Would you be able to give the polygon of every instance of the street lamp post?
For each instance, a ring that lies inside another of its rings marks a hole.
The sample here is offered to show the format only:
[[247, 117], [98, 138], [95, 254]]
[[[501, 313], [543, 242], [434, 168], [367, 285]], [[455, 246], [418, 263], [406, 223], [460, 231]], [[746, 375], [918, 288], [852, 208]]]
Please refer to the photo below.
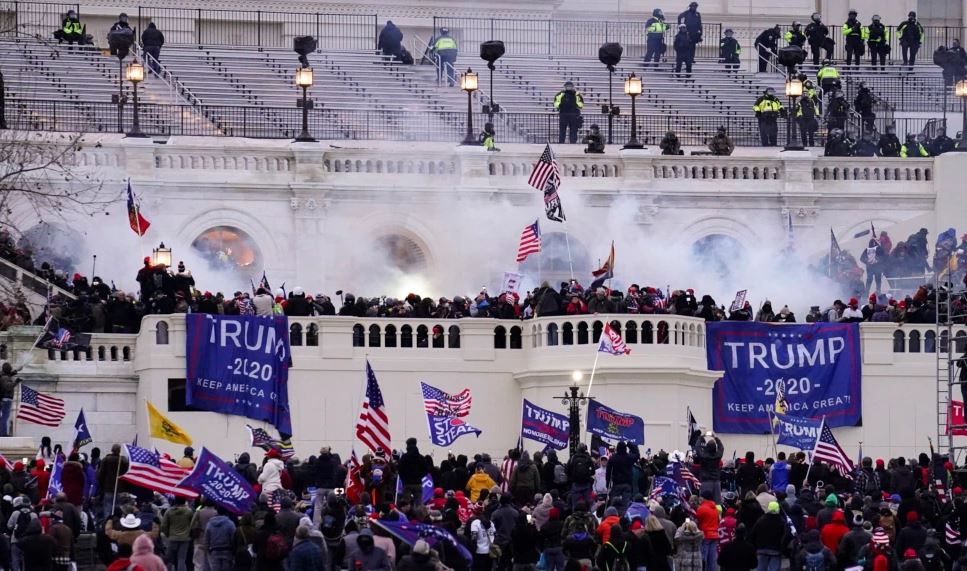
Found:
[[789, 108], [787, 112], [787, 141], [784, 150], [789, 151], [799, 151], [804, 150], [803, 146], [795, 142], [796, 136], [794, 131], [795, 127], [795, 123], [793, 117], [796, 101], [803, 93], [803, 82], [797, 78], [790, 77], [785, 84], [785, 93], [789, 100]]
[[312, 101], [308, 99], [307, 93], [309, 88], [313, 85], [313, 71], [311, 67], [305, 66], [297, 69], [295, 76], [295, 82], [297, 86], [302, 88], [302, 97], [299, 105], [302, 109], [302, 127], [301, 131], [295, 139], [295, 142], [316, 142], [309, 132], [308, 125], [308, 112], [313, 106]]
[[140, 63], [134, 60], [126, 69], [126, 79], [131, 82], [132, 86], [133, 115], [132, 116], [132, 129], [127, 133], [126, 137], [147, 137], [141, 131], [140, 126], [139, 113], [138, 84], [145, 79], [145, 71], [144, 66]]
[[958, 81], [955, 87], [955, 95], [960, 98], [962, 102], [962, 123], [961, 138], [957, 145], [957, 150], [963, 152], [967, 152], [967, 80], [963, 79]]
[[460, 145], [477, 145], [478, 143], [473, 132], [473, 122], [472, 115], [473, 111], [472, 104], [472, 95], [478, 88], [478, 74], [472, 71], [469, 67], [468, 70], [460, 76], [460, 84], [461, 90], [466, 91], [468, 96], [467, 119], [467, 129], [466, 136]]
[[624, 87], [625, 94], [631, 97], [631, 133], [629, 141], [624, 145], [623, 149], [642, 149], [645, 147], [638, 141], [637, 134], [636, 106], [635, 101], [637, 96], [641, 95], [642, 91], [642, 83], [641, 79], [633, 73], [625, 80]]
[[581, 431], [580, 422], [580, 406], [586, 406], [591, 397], [586, 396], [581, 392], [579, 392], [579, 383], [582, 377], [581, 371], [574, 371], [572, 374], [572, 383], [561, 399], [562, 404], [569, 407], [569, 454], [573, 457], [580, 442], [580, 435]]
[[158, 248], [152, 249], [152, 263], [156, 266], [162, 265], [170, 268], [172, 260], [172, 253], [171, 249], [166, 247], [162, 241]]

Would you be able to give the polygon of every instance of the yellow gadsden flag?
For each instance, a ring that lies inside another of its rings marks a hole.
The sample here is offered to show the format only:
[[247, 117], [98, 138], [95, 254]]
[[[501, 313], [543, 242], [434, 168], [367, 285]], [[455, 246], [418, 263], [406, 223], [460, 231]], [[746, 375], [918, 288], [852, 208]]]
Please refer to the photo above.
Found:
[[167, 440], [174, 443], [188, 445], [192, 445], [192, 439], [187, 433], [174, 423], [159, 412], [149, 401], [145, 401], [147, 405], [150, 431], [150, 436]]

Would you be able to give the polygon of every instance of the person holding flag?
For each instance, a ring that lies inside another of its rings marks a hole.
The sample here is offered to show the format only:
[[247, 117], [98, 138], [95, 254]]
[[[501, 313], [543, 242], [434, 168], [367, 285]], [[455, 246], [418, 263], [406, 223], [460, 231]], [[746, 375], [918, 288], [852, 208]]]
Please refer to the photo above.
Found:
[[709, 431], [693, 449], [695, 460], [699, 467], [699, 472], [698, 476], [701, 481], [701, 492], [710, 491], [715, 504], [721, 503], [721, 462], [724, 451], [724, 446], [722, 442], [713, 432]]

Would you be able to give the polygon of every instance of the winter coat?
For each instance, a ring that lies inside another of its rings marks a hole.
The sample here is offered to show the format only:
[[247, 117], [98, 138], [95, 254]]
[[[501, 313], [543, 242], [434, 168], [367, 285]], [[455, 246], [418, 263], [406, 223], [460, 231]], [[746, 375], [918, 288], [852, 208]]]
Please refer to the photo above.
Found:
[[236, 527], [228, 517], [219, 515], [210, 519], [205, 530], [205, 543], [209, 551], [219, 551], [232, 552]]
[[328, 566], [321, 548], [310, 540], [297, 540], [288, 557], [288, 571], [326, 571]]
[[166, 511], [162, 519], [160, 530], [164, 537], [171, 541], [188, 541], [192, 538], [190, 534], [193, 515], [192, 510], [184, 505], [179, 506], [173, 506]]
[[715, 540], [719, 539], [719, 513], [714, 501], [708, 500], [704, 500], [696, 511], [696, 517], [699, 527], [703, 534], [705, 539]]
[[406, 450], [402, 455], [398, 463], [398, 473], [403, 485], [412, 486], [417, 486], [421, 484], [423, 478], [427, 473], [428, 469], [427, 464], [425, 459], [416, 446], [407, 446]]
[[281, 460], [277, 458], [270, 458], [262, 468], [262, 472], [258, 479], [259, 484], [262, 486], [262, 493], [269, 496], [276, 490], [283, 488], [281, 475], [285, 468]]
[[535, 493], [541, 489], [541, 480], [539, 472], [533, 462], [528, 459], [526, 461], [522, 458], [513, 473], [510, 480], [510, 488], [514, 496], [518, 501], [523, 500], [525, 503], [532, 500]]
[[749, 534], [749, 540], [754, 545], [757, 550], [769, 550], [778, 552], [782, 549], [787, 528], [784, 518], [779, 514], [772, 513], [762, 516], [753, 526]]
[[134, 542], [133, 549], [133, 553], [129, 560], [140, 567], [144, 571], [167, 571], [167, 567], [162, 559], [154, 554], [154, 545], [151, 539], [145, 535], [140, 535]]
[[675, 543], [677, 550], [675, 557], [675, 565], [676, 571], [702, 571], [701, 543], [703, 535], [700, 531], [692, 532], [685, 531], [684, 529], [680, 529], [676, 532]]
[[63, 466], [61, 475], [63, 490], [68, 499], [68, 501], [76, 506], [82, 505], [84, 501], [84, 492], [86, 487], [87, 481], [84, 467], [79, 462], [73, 461], [68, 461]]
[[739, 541], [737, 540], [725, 544], [721, 549], [717, 561], [721, 571], [748, 571], [757, 567], [757, 557], [755, 549], [751, 544], [744, 540]]
[[672, 544], [669, 540], [667, 534], [664, 530], [646, 532], [651, 543], [652, 549], [651, 559], [645, 564], [649, 571], [670, 571], [669, 558], [672, 554], [674, 550]]

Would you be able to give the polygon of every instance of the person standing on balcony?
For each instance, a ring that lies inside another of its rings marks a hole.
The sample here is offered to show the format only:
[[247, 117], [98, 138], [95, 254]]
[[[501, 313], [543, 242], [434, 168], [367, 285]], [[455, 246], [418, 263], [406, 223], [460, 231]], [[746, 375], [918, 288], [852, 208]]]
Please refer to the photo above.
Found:
[[753, 106], [753, 110], [758, 121], [758, 125], [761, 143], [762, 146], [776, 146], [778, 134], [778, 120], [780, 116], [784, 111], [782, 104], [779, 99], [775, 96], [775, 90], [770, 87], [765, 89], [763, 95], [758, 98]]
[[827, 126], [828, 130], [836, 129], [845, 130], [846, 122], [848, 118], [850, 109], [848, 104], [842, 91], [838, 89], [834, 89], [831, 94], [826, 110]]
[[165, 40], [163, 33], [159, 30], [152, 21], [142, 33], [141, 41], [145, 55], [151, 56], [147, 60], [148, 68], [157, 75], [160, 74], [160, 57], [161, 49], [164, 44]]
[[737, 71], [739, 66], [740, 60], [741, 48], [739, 43], [734, 37], [734, 33], [731, 28], [727, 28], [724, 32], [724, 37], [720, 42], [720, 62], [725, 64], [726, 71]]
[[684, 25], [685, 26], [693, 45], [702, 42], [703, 30], [701, 14], [698, 11], [698, 3], [693, 1], [689, 5], [687, 10], [679, 14], [677, 22], [679, 26]]
[[829, 29], [821, 20], [821, 15], [817, 12], [812, 14], [812, 22], [806, 27], [805, 32], [812, 56], [813, 60], [813, 65], [818, 66], [820, 62], [820, 51], [822, 48], [825, 52], [825, 59], [832, 59], [832, 49], [827, 41], [829, 39]]
[[668, 29], [662, 9], [657, 8], [653, 10], [652, 17], [647, 20], [645, 24], [646, 38], [646, 45], [645, 64], [648, 68], [648, 63], [653, 61], [656, 68], [661, 55], [665, 52], [664, 33]]
[[381, 50], [383, 55], [392, 57], [398, 61], [402, 61], [402, 48], [403, 32], [391, 20], [387, 20], [386, 24], [380, 32], [378, 39], [377, 49]]
[[862, 80], [859, 84], [859, 89], [854, 100], [854, 109], [861, 115], [863, 122], [864, 131], [873, 131], [875, 127], [874, 123], [876, 116], [874, 109], [876, 98]]
[[916, 56], [923, 42], [924, 34], [924, 30], [922, 25], [917, 19], [916, 11], [910, 11], [908, 15], [908, 19], [898, 25], [896, 30], [901, 48], [902, 52], [903, 65], [909, 65], [909, 70], [912, 71], [915, 64]]
[[795, 118], [800, 130], [800, 134], [801, 142], [803, 147], [810, 147], [815, 146], [815, 134], [819, 127], [818, 118], [820, 115], [818, 99], [815, 95], [810, 96], [804, 92], [804, 95], [797, 100], [795, 111]]
[[879, 61], [879, 69], [885, 69], [886, 55], [890, 52], [889, 37], [889, 31], [881, 22], [880, 16], [875, 14], [872, 18], [872, 22], [868, 28], [867, 43], [870, 53], [872, 69], [876, 69]]
[[901, 146], [900, 142], [895, 132], [895, 126], [889, 124], [886, 128], [886, 133], [880, 136], [877, 145], [877, 156], [886, 157], [900, 157]]
[[581, 113], [584, 106], [583, 94], [576, 90], [572, 81], [566, 81], [563, 89], [556, 94], [553, 103], [555, 110], [559, 112], [559, 143], [565, 143], [565, 136], [569, 131], [568, 142], [574, 145], [577, 141], [577, 133], [582, 124], [582, 117]]
[[450, 32], [448, 28], [444, 27], [440, 29], [440, 36], [437, 38], [432, 47], [437, 60], [438, 72], [438, 82], [442, 80], [442, 76], [446, 76], [449, 86], [453, 87], [456, 82], [455, 64], [458, 54], [458, 45], [455, 39], [450, 36]]
[[930, 156], [927, 150], [921, 143], [917, 141], [916, 135], [912, 133], [908, 133], [906, 136], [906, 142], [900, 149], [900, 157], [905, 158], [913, 158], [928, 157]]
[[778, 48], [778, 42], [781, 35], [780, 26], [777, 25], [772, 28], [764, 30], [756, 37], [755, 42], [759, 57], [758, 68], [758, 73], [763, 73], [767, 72], [769, 63], [770, 63]]
[[863, 54], [864, 42], [869, 38], [869, 30], [859, 22], [857, 17], [859, 13], [855, 10], [848, 11], [848, 19], [844, 24], [842, 30], [845, 38], [846, 60], [846, 66], [852, 65], [853, 60], [858, 69], [860, 63], [860, 59]]
[[680, 24], [678, 32], [674, 39], [673, 46], [676, 53], [676, 68], [675, 66], [676, 75], [680, 73], [683, 64], [685, 65], [686, 73], [686, 78], [691, 78], [692, 66], [694, 60], [695, 46], [687, 29], [685, 24]]

